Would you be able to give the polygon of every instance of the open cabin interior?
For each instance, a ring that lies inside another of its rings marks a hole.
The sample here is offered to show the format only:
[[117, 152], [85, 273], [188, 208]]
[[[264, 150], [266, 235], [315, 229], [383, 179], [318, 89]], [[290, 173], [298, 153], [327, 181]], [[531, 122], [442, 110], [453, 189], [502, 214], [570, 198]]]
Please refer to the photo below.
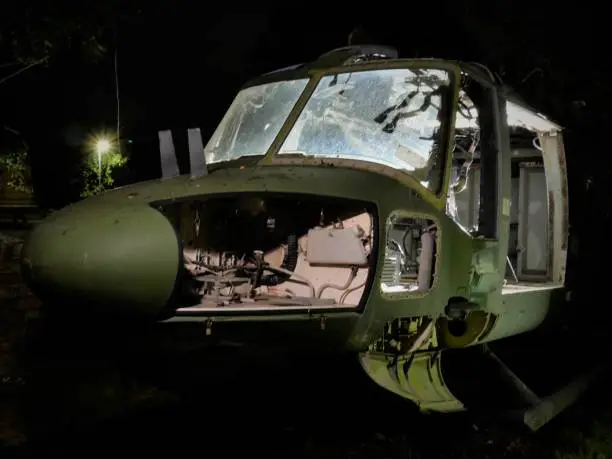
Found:
[[370, 204], [350, 200], [294, 194], [254, 194], [210, 197], [169, 204], [164, 211], [177, 229], [183, 243], [184, 267], [183, 285], [187, 288], [179, 301], [181, 306], [177, 312], [198, 312], [221, 309], [226, 312], [241, 310], [296, 309], [354, 308], [360, 304], [374, 270], [370, 269], [375, 260], [370, 254], [376, 243], [375, 213]]
[[[519, 129], [515, 131], [512, 141], [511, 158], [511, 193], [506, 274], [507, 284], [522, 284], [547, 283], [550, 277], [549, 260], [549, 219], [547, 186], [541, 151], [533, 145], [534, 141], [532, 134]], [[478, 225], [480, 192], [480, 170], [478, 162], [478, 152], [468, 174], [468, 183], [463, 192], [455, 194], [455, 201], [457, 209], [457, 223], [469, 231]]]
[[[531, 290], [548, 289], [563, 285], [564, 261], [558, 241], [562, 241], [567, 232], [562, 226], [567, 223], [561, 216], [565, 215], [566, 197], [563, 187], [565, 180], [561, 164], [562, 158], [558, 149], [545, 150], [541, 144], [544, 135], [554, 133], [554, 128], [545, 133], [541, 126], [536, 126], [538, 120], [546, 124], [548, 120], [509, 101], [506, 107], [510, 138], [510, 201], [500, 198], [497, 204], [502, 206], [502, 214], [509, 217], [507, 258], [503, 294]], [[452, 159], [453, 178], [449, 192], [449, 212], [458, 224], [471, 234], [477, 234], [481, 216], [481, 175], [478, 124], [475, 117], [461, 115], [471, 108], [469, 99], [464, 92], [460, 97], [463, 101], [464, 109], [459, 111], [456, 123], [456, 141]], [[555, 197], [558, 203], [557, 216], [553, 217]], [[562, 148], [559, 142], [552, 147]], [[453, 180], [457, 186], [453, 189]]]

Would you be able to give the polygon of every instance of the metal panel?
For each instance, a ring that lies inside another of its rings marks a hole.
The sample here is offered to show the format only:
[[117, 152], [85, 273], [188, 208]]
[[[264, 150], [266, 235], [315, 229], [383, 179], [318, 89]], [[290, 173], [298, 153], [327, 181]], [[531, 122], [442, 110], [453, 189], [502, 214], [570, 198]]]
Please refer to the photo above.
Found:
[[478, 168], [473, 168], [471, 171], [471, 178], [469, 184], [469, 188], [470, 198], [469, 202], [470, 228], [477, 229], [479, 224], [480, 196], [481, 170]]
[[472, 168], [469, 173], [469, 177], [467, 187], [463, 192], [455, 195], [455, 202], [457, 209], [457, 220], [465, 229], [470, 230], [478, 227], [479, 210], [480, 180], [480, 169], [476, 168]]
[[[517, 257], [517, 252], [519, 245], [518, 237], [519, 207], [519, 197], [520, 181], [518, 177], [511, 179], [511, 203], [509, 220], [508, 241], [508, 262], [512, 266], [507, 266], [506, 275], [513, 279], [516, 277], [516, 269], [518, 260]], [[512, 271], [507, 268], [511, 267]]]
[[178, 176], [180, 173], [176, 156], [171, 130], [158, 131], [158, 133], [160, 148], [160, 156], [162, 176], [163, 179], [169, 179]]
[[549, 266], [550, 250], [549, 237], [549, 220], [548, 197], [545, 172], [541, 165], [521, 164], [519, 180], [519, 210], [518, 240], [519, 244], [518, 263], [518, 279], [523, 280], [546, 280], [549, 276], [550, 271]]
[[190, 168], [191, 178], [195, 178], [207, 175], [208, 171], [204, 152], [204, 148], [201, 135], [199, 128], [188, 129], [188, 141], [190, 164]]
[[552, 235], [551, 251], [552, 263], [551, 280], [556, 283], [564, 284], [567, 257], [568, 235], [569, 222], [568, 217], [568, 190], [566, 165], [562, 134], [558, 131], [548, 133], [540, 133], [538, 137], [541, 145], [546, 173], [549, 194], [551, 231]]
[[519, 219], [519, 191], [520, 187], [519, 178], [511, 178], [511, 202], [510, 219], [510, 223], [518, 223]]
[[[452, 210], [453, 202], [454, 198], [454, 205], [456, 210], [455, 219], [456, 222], [467, 230], [470, 226], [470, 215], [469, 211], [470, 205], [470, 192], [469, 187], [467, 189], [460, 193], [455, 194], [450, 191], [449, 190], [448, 199], [450, 203], [450, 207]], [[448, 213], [452, 216], [452, 211]]]

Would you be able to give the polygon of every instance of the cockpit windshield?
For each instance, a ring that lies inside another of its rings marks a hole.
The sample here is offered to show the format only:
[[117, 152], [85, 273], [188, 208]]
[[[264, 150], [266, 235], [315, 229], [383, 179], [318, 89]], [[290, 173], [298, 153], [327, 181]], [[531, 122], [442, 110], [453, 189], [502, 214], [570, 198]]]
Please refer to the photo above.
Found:
[[222, 120], [205, 147], [206, 160], [208, 164], [218, 162], [231, 160], [246, 156], [264, 155], [269, 148], [282, 127], [307, 84], [308, 79], [276, 82], [250, 87], [240, 91], [232, 103]]
[[450, 98], [450, 76], [447, 71], [436, 69], [411, 69], [404, 68], [352, 72], [323, 76], [279, 151], [279, 155], [292, 154], [321, 157], [362, 160], [382, 164], [405, 171], [434, 192], [439, 191], [444, 171], [444, 143], [442, 127], [447, 124], [444, 106]]
[[[382, 69], [350, 71], [325, 75], [320, 78], [315, 89], [281, 146], [277, 154], [282, 156], [295, 155], [310, 157], [350, 159], [378, 163], [410, 174], [434, 193], [440, 191], [444, 173], [445, 143], [443, 128], [447, 126], [447, 106], [452, 94], [450, 73], [445, 70], [421, 68]], [[308, 78], [275, 82], [249, 87], [240, 91], [205, 148], [207, 164], [245, 157], [266, 154], [307, 85]]]

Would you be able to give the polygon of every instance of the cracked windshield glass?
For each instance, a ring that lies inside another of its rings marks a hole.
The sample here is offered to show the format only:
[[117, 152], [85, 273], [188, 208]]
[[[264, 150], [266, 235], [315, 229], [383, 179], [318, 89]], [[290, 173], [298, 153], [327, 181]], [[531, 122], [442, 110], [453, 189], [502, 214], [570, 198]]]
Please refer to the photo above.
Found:
[[413, 176], [424, 186], [435, 192], [439, 191], [444, 170], [442, 129], [443, 119], [442, 101], [448, 99], [450, 88], [450, 78], [447, 71], [435, 69], [385, 69], [380, 70], [353, 72], [325, 76], [321, 80], [281, 148], [279, 154], [288, 154], [359, 160], [381, 164], [405, 171]]
[[264, 155], [277, 135], [304, 89], [309, 79], [276, 82], [250, 87], [239, 92], [204, 149], [207, 163], [212, 163], [232, 160], [242, 157]]

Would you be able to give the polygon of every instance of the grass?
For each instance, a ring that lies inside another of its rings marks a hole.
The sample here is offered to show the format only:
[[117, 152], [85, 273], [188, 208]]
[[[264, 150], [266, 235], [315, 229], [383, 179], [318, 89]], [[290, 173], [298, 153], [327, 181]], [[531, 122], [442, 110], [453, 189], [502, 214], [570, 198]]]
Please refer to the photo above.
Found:
[[610, 382], [612, 375], [606, 374], [596, 382], [576, 404], [560, 415], [558, 419], [553, 421], [550, 425], [545, 427], [542, 433], [554, 451], [556, 459], [603, 459], [612, 458], [612, 395]]
[[565, 447], [555, 451], [555, 459], [603, 459], [612, 458], [612, 418], [608, 411], [605, 415], [606, 420], [597, 420], [585, 431], [566, 429], [566, 437], [563, 441], [568, 443]]

